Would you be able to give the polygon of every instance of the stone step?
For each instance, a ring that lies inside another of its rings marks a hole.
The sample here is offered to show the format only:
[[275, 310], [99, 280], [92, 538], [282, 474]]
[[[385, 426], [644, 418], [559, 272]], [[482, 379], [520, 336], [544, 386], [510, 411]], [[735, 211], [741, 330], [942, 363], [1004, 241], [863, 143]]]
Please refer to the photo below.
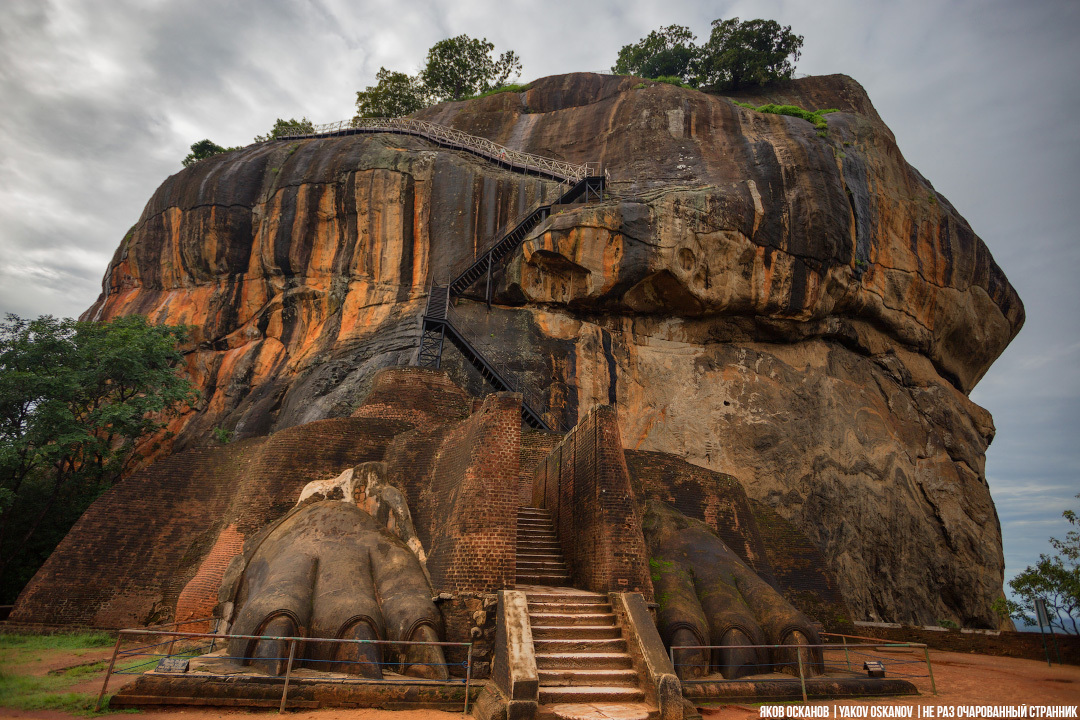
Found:
[[544, 704], [565, 703], [607, 703], [638, 702], [644, 700], [645, 696], [642, 689], [635, 687], [581, 686], [556, 686], [550, 687], [540, 686], [539, 691], [539, 702]]
[[622, 638], [621, 628], [614, 625], [560, 625], [556, 626], [540, 625], [532, 623], [532, 632], [534, 639], [572, 640], [611, 639]]
[[596, 613], [592, 612], [568, 613], [555, 611], [545, 612], [530, 612], [530, 621], [534, 625], [554, 627], [579, 626], [611, 626], [615, 625], [615, 615], [611, 613]]
[[549, 527], [553, 526], [553, 519], [548, 515], [524, 515], [518, 514], [518, 523], [541, 524]]
[[637, 672], [632, 668], [604, 669], [582, 668], [565, 668], [561, 669], [543, 669], [537, 670], [540, 686], [582, 686], [580, 685], [635, 687], [639, 686]]
[[534, 648], [536, 653], [618, 653], [627, 652], [626, 640], [620, 637], [607, 639], [544, 639], [534, 638]]
[[516, 551], [526, 553], [554, 553], [562, 555], [562, 549], [558, 541], [553, 540], [551, 541], [536, 541], [520, 542], [516, 544]]
[[528, 506], [519, 506], [518, 511], [519, 514], [541, 514], [550, 515], [550, 511], [545, 508], [536, 507]]
[[516, 564], [517, 570], [555, 570], [563, 572], [567, 570], [565, 563], [559, 560], [523, 560], [519, 558]]
[[553, 551], [551, 552], [525, 552], [527, 553], [518, 552], [516, 556], [518, 562], [527, 561], [546, 561], [552, 558], [554, 558], [561, 562], [563, 561], [561, 553]]
[[534, 602], [530, 599], [528, 603], [529, 613], [551, 613], [570, 614], [593, 613], [612, 613], [610, 602], [594, 603], [562, 602]]
[[557, 538], [557, 535], [553, 529], [549, 528], [524, 528], [519, 526], [517, 536], [518, 542], [536, 540], [545, 540], [551, 538]]
[[544, 575], [524, 573], [520, 573], [516, 575], [515, 582], [518, 585], [544, 585], [557, 587], [565, 585], [569, 583], [570, 579], [569, 575], [563, 574], [550, 574]]
[[629, 654], [616, 652], [596, 653], [552, 652], [546, 653], [538, 652], [534, 655], [538, 670], [577, 669], [601, 670], [608, 669], [632, 669], [632, 659]]
[[574, 589], [569, 589], [564, 592], [527, 592], [527, 599], [530, 604], [537, 603], [562, 603], [574, 605], [587, 604], [609, 604], [609, 600], [606, 594]]

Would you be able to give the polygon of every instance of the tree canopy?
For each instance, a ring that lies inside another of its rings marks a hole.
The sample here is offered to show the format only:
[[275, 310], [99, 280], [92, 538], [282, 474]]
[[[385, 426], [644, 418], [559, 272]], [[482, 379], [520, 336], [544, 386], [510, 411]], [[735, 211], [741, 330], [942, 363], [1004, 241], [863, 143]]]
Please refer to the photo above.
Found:
[[264, 142], [286, 136], [298, 134], [310, 134], [314, 133], [314, 123], [305, 117], [300, 120], [292, 118], [285, 120], [281, 118], [277, 118], [273, 127], [267, 135], [256, 135], [253, 142]]
[[413, 76], [381, 67], [376, 77], [377, 84], [357, 93], [357, 117], [397, 117], [413, 113], [436, 102], [447, 100], [458, 100], [504, 87], [521, 72], [522, 64], [514, 51], [505, 51], [495, 59], [492, 55], [495, 46], [486, 39], [475, 39], [465, 35], [439, 41], [428, 50], [424, 66], [417, 75]]
[[511, 76], [516, 77], [522, 68], [520, 60], [513, 51], [506, 51], [496, 60], [490, 56], [495, 46], [485, 39], [477, 40], [464, 34], [437, 42], [428, 52], [425, 66], [419, 76], [430, 93], [439, 100], [460, 100], [468, 96], [490, 91], [507, 83]]
[[231, 151], [240, 148], [220, 146], [208, 139], [204, 139], [195, 143], [190, 146], [190, 153], [182, 160], [182, 164], [186, 167], [190, 166], [201, 160], [211, 156]]
[[148, 325], [141, 316], [120, 317], [108, 323], [81, 322], [44, 316], [30, 321], [10, 314], [0, 325], [0, 598], [10, 603], [85, 508], [137, 461], [137, 441], [162, 428], [166, 417], [194, 400], [197, 392], [175, 370], [182, 360], [176, 345], [185, 336], [182, 328]]
[[[1029, 625], [1038, 625], [1035, 615], [1035, 599], [1044, 598], [1051, 626], [1060, 631], [1076, 635], [1080, 634], [1080, 530], [1072, 529], [1066, 535], [1064, 541], [1051, 537], [1049, 542], [1057, 553], [1053, 555], [1042, 554], [1036, 564], [1028, 567], [1007, 583], [1020, 601], [1005, 601], [1008, 615]], [[1062, 514], [1074, 528], [1080, 525], [1076, 512], [1067, 509]]]
[[377, 86], [368, 86], [366, 90], [357, 92], [357, 116], [362, 117], [399, 117], [413, 113], [431, 104], [431, 93], [418, 76], [410, 76], [404, 73], [388, 70], [382, 67], [376, 76], [378, 81]]
[[637, 43], [623, 46], [612, 69], [616, 74], [633, 74], [648, 78], [672, 77], [689, 86], [714, 90], [731, 89], [753, 85], [763, 85], [773, 81], [791, 77], [803, 43], [803, 36], [792, 34], [790, 26], [782, 26], [774, 20], [755, 19], [743, 22], [737, 18], [713, 20], [710, 38], [702, 45], [695, 45], [696, 38], [687, 27], [672, 25], [652, 32]]
[[674, 77], [687, 84], [694, 84], [696, 80], [696, 67], [698, 60], [698, 48], [693, 44], [697, 37], [685, 26], [671, 25], [652, 32], [637, 43], [624, 46], [619, 52], [617, 60], [612, 69], [614, 73], [622, 75], [634, 75], [647, 78]]

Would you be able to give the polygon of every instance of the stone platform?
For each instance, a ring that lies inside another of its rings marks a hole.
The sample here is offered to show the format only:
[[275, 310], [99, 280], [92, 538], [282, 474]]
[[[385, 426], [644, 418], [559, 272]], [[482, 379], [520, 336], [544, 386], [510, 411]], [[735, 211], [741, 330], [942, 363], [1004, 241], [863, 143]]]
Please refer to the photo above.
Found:
[[[802, 687], [799, 679], [786, 674], [772, 673], [744, 677], [734, 680], [726, 680], [720, 675], [693, 681], [683, 681], [683, 696], [695, 703], [705, 703], [715, 701], [733, 702], [802, 701]], [[805, 679], [807, 699], [816, 700], [847, 698], [919, 695], [918, 691], [912, 683], [899, 678], [870, 678], [863, 675], [837, 673]]]
[[[262, 675], [225, 658], [193, 659], [190, 671], [181, 673], [147, 672], [113, 696], [109, 707], [131, 707], [161, 705], [177, 705], [263, 707], [280, 707], [284, 679]], [[465, 703], [466, 686], [463, 678], [448, 682], [427, 680], [385, 672], [383, 679], [361, 679], [339, 673], [323, 672], [300, 668], [290, 675], [286, 707], [311, 709], [324, 707], [379, 708], [392, 710], [429, 709], [460, 711]], [[487, 682], [473, 680], [468, 687], [470, 708]]]

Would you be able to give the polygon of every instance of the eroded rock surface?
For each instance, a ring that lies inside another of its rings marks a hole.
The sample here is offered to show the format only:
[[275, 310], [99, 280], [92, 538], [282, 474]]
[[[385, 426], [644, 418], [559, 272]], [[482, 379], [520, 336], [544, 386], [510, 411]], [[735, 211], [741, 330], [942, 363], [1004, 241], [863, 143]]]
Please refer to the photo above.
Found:
[[[835, 107], [825, 138], [802, 119], [756, 113], [719, 97], [631, 78], [578, 74], [540, 79], [527, 91], [438, 106], [420, 116], [527, 151], [577, 162], [602, 161], [613, 197], [601, 204], [565, 207], [542, 226], [499, 273], [495, 309], [465, 303], [456, 309], [463, 328], [534, 389], [544, 391], [550, 410], [570, 425], [596, 403], [617, 404], [623, 439], [632, 448], [670, 452], [737, 478], [752, 499], [765, 503], [818, 543], [857, 618], [932, 623], [948, 617], [976, 627], [997, 622], [990, 606], [1001, 590], [1003, 566], [997, 517], [985, 482], [984, 451], [993, 436], [992, 420], [966, 395], [1023, 324], [1023, 305], [981, 241], [951, 205], [907, 163], [861, 88], [846, 76], [809, 78], [744, 99], [793, 102], [812, 109]], [[414, 138], [382, 135], [265, 144], [207, 160], [166, 180], [117, 252], [105, 280], [105, 292], [86, 317], [105, 318], [132, 312], [197, 328], [187, 364], [206, 396], [206, 405], [176, 424], [180, 446], [199, 442], [212, 426], [225, 426], [243, 437], [353, 411], [375, 370], [413, 356], [427, 279], [468, 257], [501, 225], [556, 188]]]

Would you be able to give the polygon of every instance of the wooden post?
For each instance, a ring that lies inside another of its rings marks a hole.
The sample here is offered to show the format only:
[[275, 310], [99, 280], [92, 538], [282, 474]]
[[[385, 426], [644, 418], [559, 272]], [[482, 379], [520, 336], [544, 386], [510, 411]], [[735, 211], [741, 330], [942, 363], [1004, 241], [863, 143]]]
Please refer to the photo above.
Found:
[[466, 681], [465, 686], [465, 693], [463, 713], [463, 719], [467, 716], [468, 712], [469, 698], [469, 694], [471, 674], [472, 650], [472, 644], [470, 643], [468, 648]]
[[848, 671], [851, 672], [851, 665], [849, 653], [847, 646], [846, 640], [846, 636], [842, 636], [844, 647], [844, 652]]
[[929, 656], [928, 647], [924, 645], [924, 649], [925, 657], [928, 669], [928, 673], [930, 678], [933, 695], [937, 695], [936, 685], [932, 671], [932, 668]]
[[804, 703], [808, 701], [805, 682], [801, 652], [801, 649], [797, 648], [796, 650], [797, 654], [798, 665], [800, 684], [801, 684], [802, 696]]
[[101, 705], [106, 692], [108, 683], [114, 668], [116, 658], [121, 641], [122, 635], [119, 633], [116, 641], [104, 681], [95, 706], [95, 712], [101, 711]]
[[290, 641], [290, 648], [285, 679], [281, 701], [279, 709], [279, 714], [284, 712], [286, 705], [287, 695], [296, 646], [296, 640], [294, 639]]

